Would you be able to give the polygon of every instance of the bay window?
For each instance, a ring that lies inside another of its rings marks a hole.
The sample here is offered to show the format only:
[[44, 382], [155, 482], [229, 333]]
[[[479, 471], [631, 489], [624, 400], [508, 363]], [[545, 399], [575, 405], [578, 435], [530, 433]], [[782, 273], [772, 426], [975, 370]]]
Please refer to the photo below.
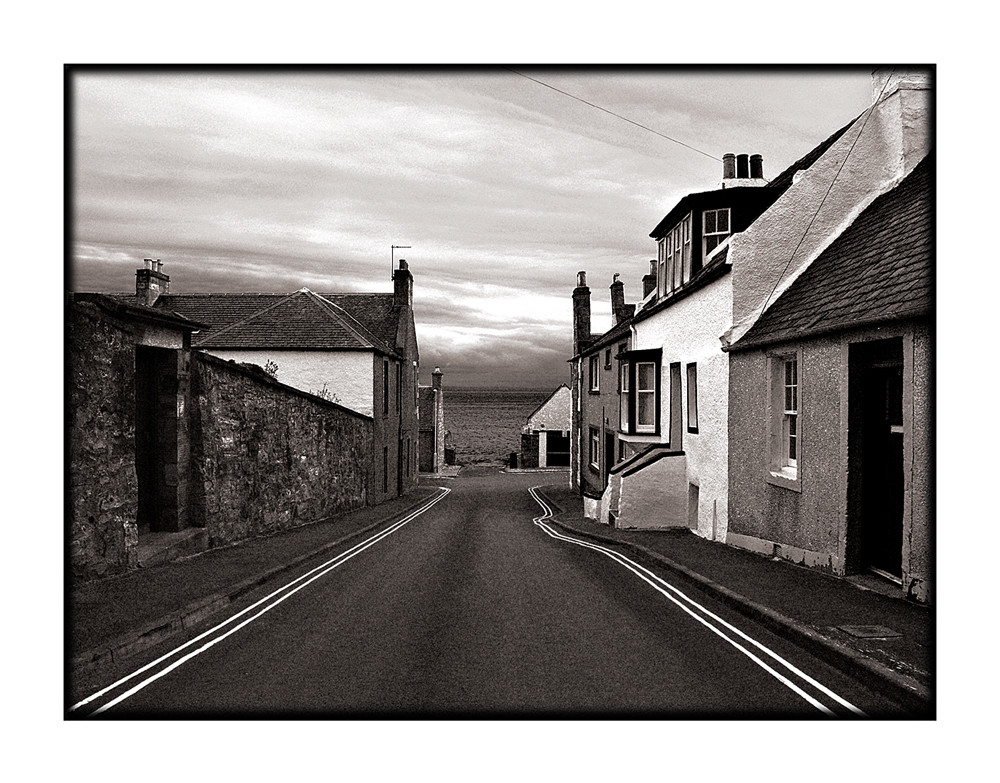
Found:
[[625, 351], [619, 355], [621, 372], [620, 425], [622, 433], [635, 434], [658, 434], [660, 425], [660, 371], [661, 349]]

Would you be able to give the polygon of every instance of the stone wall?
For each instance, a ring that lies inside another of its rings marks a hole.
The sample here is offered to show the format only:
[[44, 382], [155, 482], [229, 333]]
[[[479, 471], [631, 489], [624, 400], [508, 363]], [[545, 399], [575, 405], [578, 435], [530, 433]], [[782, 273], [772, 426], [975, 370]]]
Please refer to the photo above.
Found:
[[90, 578], [121, 572], [135, 565], [135, 545], [137, 541], [137, 483], [135, 467], [134, 398], [134, 337], [128, 325], [111, 318], [92, 304], [76, 303], [68, 308], [66, 323], [66, 405], [68, 552], [71, 569], [75, 577]]
[[211, 547], [296, 526], [363, 506], [369, 501], [373, 440], [373, 421], [328, 401], [283, 386], [259, 369], [220, 360], [203, 353], [194, 353], [191, 365], [191, 393], [192, 467], [191, 498], [192, 522], [206, 526]]

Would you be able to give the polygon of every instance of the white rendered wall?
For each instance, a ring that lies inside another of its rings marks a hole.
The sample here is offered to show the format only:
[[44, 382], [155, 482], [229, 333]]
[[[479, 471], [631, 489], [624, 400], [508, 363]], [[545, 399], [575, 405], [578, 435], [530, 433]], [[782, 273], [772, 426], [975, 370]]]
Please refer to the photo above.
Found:
[[[730, 344], [740, 339], [759, 317], [808, 266], [875, 198], [891, 189], [925, 157], [931, 147], [930, 122], [933, 95], [924, 78], [896, 74], [880, 101], [863, 114], [809, 169], [797, 175], [792, 186], [745, 231], [732, 237], [728, 257], [733, 267], [733, 328], [725, 337]], [[884, 73], [877, 85], [885, 82]]]
[[276, 380], [306, 392], [318, 394], [326, 387], [330, 399], [347, 408], [367, 416], [373, 416], [374, 358], [372, 353], [361, 351], [262, 351], [212, 350], [208, 353], [223, 359], [256, 364], [263, 368], [270, 359], [278, 365]]
[[[661, 435], [658, 442], [667, 443], [670, 430], [670, 364], [680, 362], [681, 368], [682, 449], [686, 452], [686, 478], [683, 498], [678, 501], [673, 489], [660, 491], [662, 503], [682, 503], [683, 509], [671, 509], [668, 515], [673, 520], [677, 511], [687, 520], [687, 483], [699, 486], [697, 533], [706, 538], [725, 541], [728, 517], [728, 392], [729, 378], [728, 355], [722, 351], [719, 338], [729, 327], [732, 308], [732, 273], [723, 276], [659, 313], [637, 323], [635, 327], [634, 349], [661, 348]], [[687, 366], [691, 363], [697, 363], [698, 434], [688, 433], [687, 388]], [[655, 485], [649, 485], [649, 492], [657, 492]]]
[[684, 456], [663, 457], [639, 471], [622, 479], [617, 527], [625, 529], [658, 529], [687, 527], [687, 483]]
[[523, 430], [527, 432], [547, 430], [553, 431], [568, 432], [571, 428], [572, 395], [569, 388], [564, 386], [559, 388], [553, 395], [538, 411], [529, 418]]

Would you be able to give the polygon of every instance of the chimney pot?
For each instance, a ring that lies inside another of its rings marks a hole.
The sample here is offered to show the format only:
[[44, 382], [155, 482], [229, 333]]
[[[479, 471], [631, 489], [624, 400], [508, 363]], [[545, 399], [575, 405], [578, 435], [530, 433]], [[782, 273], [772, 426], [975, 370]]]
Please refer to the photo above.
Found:
[[733, 179], [736, 175], [736, 156], [732, 153], [726, 153], [723, 157], [723, 179]]
[[587, 287], [586, 272], [581, 270], [578, 274], [578, 278], [577, 287]]
[[145, 269], [152, 270], [153, 266], [153, 259], [149, 258], [144, 258], [143, 261]]
[[750, 171], [750, 177], [756, 179], [764, 179], [763, 170], [763, 162], [762, 155], [758, 154], [750, 155], [749, 161]]
[[746, 154], [741, 154], [737, 156], [737, 178], [744, 179], [749, 177], [749, 156]]

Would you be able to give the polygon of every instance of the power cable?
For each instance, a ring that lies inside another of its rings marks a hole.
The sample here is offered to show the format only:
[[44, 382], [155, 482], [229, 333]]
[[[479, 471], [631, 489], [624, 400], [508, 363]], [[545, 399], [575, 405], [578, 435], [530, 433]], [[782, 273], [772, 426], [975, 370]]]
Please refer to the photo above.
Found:
[[880, 100], [894, 73], [893, 68], [882, 87], [878, 96], [864, 118], [861, 128], [851, 144], [827, 190], [804, 231], [781, 273], [778, 277], [761, 310], [761, 315], [765, 311], [779, 284], [787, 272], [790, 265], [821, 210], [833, 188], [853, 150], [860, 138], [873, 111], [874, 107]]
[[654, 134], [717, 161], [722, 161], [717, 157], [657, 131], [598, 105], [555, 87], [540, 80], [509, 68], [504, 68], [510, 72], [592, 107], [597, 109]]

